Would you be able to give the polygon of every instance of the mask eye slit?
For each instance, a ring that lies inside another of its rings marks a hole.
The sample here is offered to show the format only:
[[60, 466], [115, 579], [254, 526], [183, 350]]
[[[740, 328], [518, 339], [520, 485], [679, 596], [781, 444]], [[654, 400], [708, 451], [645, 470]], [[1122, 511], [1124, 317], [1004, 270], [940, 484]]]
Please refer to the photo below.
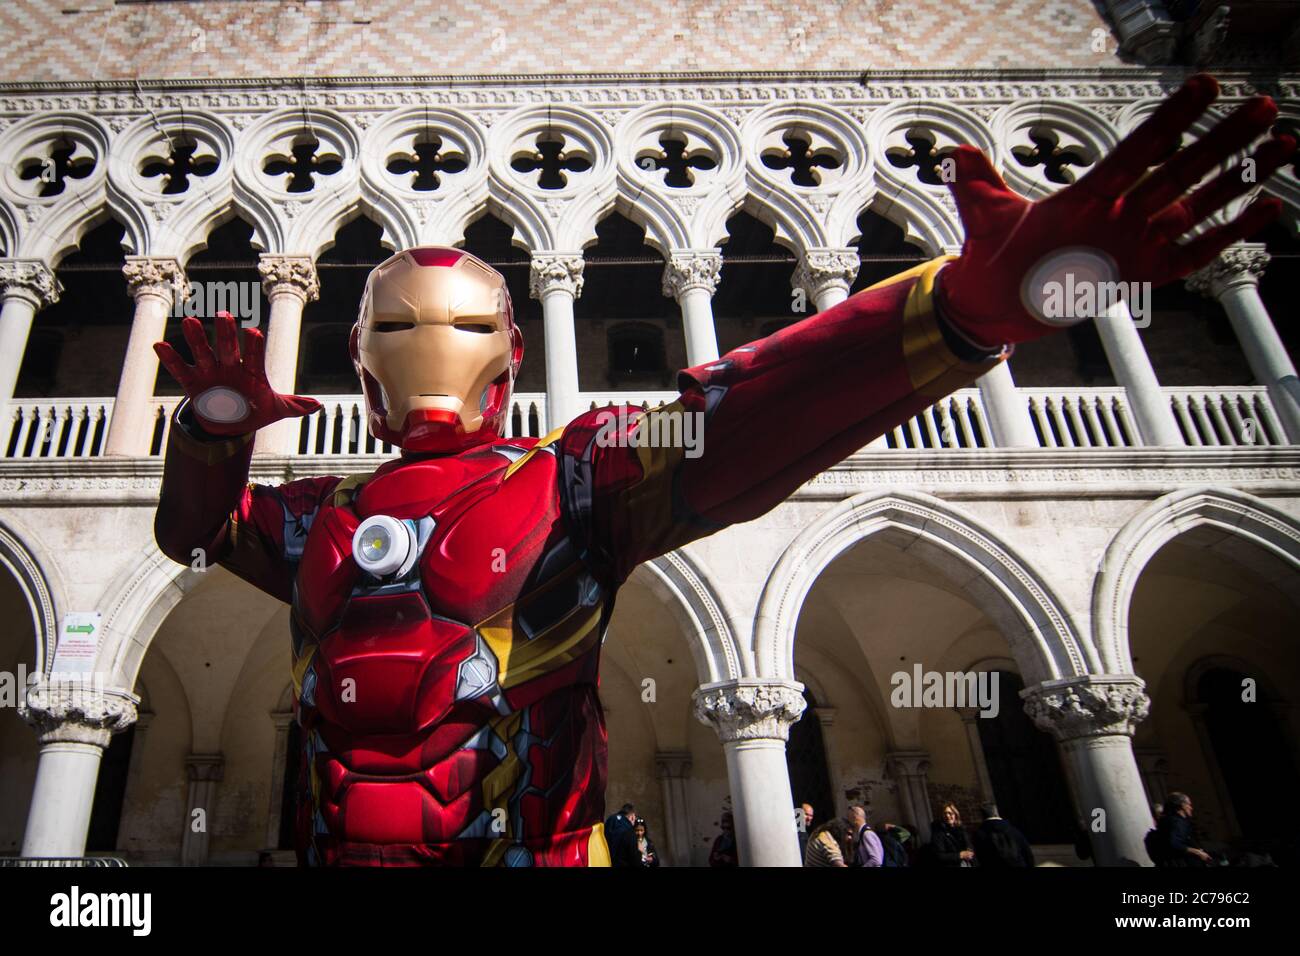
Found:
[[414, 323], [408, 322], [375, 322], [372, 328], [377, 332], [384, 333], [408, 330], [414, 328]]
[[456, 323], [455, 328], [466, 331], [482, 334], [487, 334], [497, 331], [492, 325], [480, 323]]

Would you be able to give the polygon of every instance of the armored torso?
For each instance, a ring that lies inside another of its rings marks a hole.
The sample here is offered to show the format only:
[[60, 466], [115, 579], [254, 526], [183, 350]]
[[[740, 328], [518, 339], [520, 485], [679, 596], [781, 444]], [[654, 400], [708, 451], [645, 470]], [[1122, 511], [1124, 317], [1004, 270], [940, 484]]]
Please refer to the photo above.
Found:
[[[343, 479], [312, 513], [285, 503], [287, 556], [300, 549], [292, 603], [295, 692], [304, 743], [298, 821], [299, 851], [308, 863], [506, 865], [583, 865], [605, 862], [606, 849], [598, 825], [603, 813], [606, 736], [596, 692], [598, 655], [609, 597], [580, 559], [562, 520], [554, 449], [528, 439], [490, 444], [453, 457], [393, 461], [369, 476]], [[407, 528], [416, 551], [409, 568], [378, 575], [364, 570], [354, 555], [354, 539], [377, 514], [395, 519]]]

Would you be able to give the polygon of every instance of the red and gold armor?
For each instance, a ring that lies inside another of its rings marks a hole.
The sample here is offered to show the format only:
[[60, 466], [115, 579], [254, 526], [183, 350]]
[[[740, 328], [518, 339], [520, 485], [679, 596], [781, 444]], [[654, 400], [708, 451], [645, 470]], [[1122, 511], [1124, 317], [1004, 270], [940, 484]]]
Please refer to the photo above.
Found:
[[[246, 483], [253, 436], [206, 436], [188, 406], [178, 410], [168, 450], [156, 535], [167, 553], [188, 558], [195, 547], [262, 590], [291, 604], [296, 710], [305, 740], [297, 833], [303, 861], [328, 864], [603, 865], [610, 859], [601, 832], [607, 739], [597, 694], [600, 645], [619, 587], [636, 565], [724, 526], [765, 513], [808, 478], [992, 365], [997, 357], [962, 362], [945, 342], [933, 310], [933, 281], [940, 259], [706, 366], [682, 372], [678, 401], [647, 413], [637, 409], [591, 411], [541, 440], [489, 438], [462, 451], [439, 455], [404, 454], [367, 475], [303, 479], [275, 487]], [[381, 578], [362, 570], [353, 554], [359, 527], [377, 515], [396, 520], [415, 543], [418, 560]], [[683, 415], [697, 416], [704, 455], [692, 458], [683, 443], [643, 444], [626, 432], [679, 434]]]
[[[1109, 257], [1124, 278], [1186, 273], [1276, 214], [1276, 203], [1257, 203], [1237, 221], [1174, 249], [1174, 238], [1245, 188], [1228, 176], [1178, 202], [1161, 177], [1185, 183], [1265, 130], [1277, 112], [1264, 97], [1252, 101], [1200, 141], [1146, 176], [1214, 97], [1211, 81], [1194, 78], [1085, 179], [1032, 205], [1006, 188], [980, 152], [959, 147], [955, 194], [968, 234], [961, 259], [928, 262], [712, 363], [680, 372], [678, 400], [657, 409], [592, 410], [540, 440], [500, 437], [523, 345], [499, 274], [459, 249], [427, 248], [402, 252], [374, 270], [352, 340], [375, 434], [404, 450], [371, 474], [296, 480], [276, 487], [247, 483], [255, 429], [319, 407], [310, 399], [275, 394], [265, 380], [261, 334], [248, 330], [241, 355], [232, 318], [218, 317], [215, 355], [196, 319], [183, 324], [196, 364], [186, 365], [163, 343], [158, 355], [187, 391], [170, 433], [155, 534], [164, 553], [187, 565], [195, 548], [292, 608], [293, 679], [303, 744], [297, 842], [302, 862], [332, 865], [606, 866], [610, 859], [602, 832], [607, 738], [597, 691], [600, 647], [618, 589], [639, 563], [773, 508], [804, 482], [998, 363], [1011, 343], [1045, 333], [1020, 300], [1022, 277], [1078, 235]], [[1294, 140], [1277, 136], [1257, 151], [1261, 179], [1292, 155]], [[644, 441], [646, 435], [682, 435], [689, 427], [696, 441]]]

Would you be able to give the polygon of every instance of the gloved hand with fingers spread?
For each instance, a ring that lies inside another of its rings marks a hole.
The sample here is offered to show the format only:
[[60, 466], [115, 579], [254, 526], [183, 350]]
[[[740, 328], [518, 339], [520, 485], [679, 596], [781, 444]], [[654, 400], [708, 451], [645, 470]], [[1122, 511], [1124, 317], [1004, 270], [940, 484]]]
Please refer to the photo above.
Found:
[[312, 398], [278, 394], [270, 385], [264, 366], [265, 341], [261, 331], [246, 328], [242, 358], [237, 336], [236, 319], [226, 311], [216, 315], [216, 353], [210, 347], [201, 322], [195, 317], [183, 318], [182, 329], [195, 361], [195, 365], [187, 365], [172, 346], [165, 342], [154, 343], [154, 348], [161, 362], [184, 389], [199, 425], [209, 434], [223, 436], [244, 435], [286, 418], [308, 415], [320, 409], [320, 403]]
[[1210, 262], [1227, 246], [1257, 232], [1278, 214], [1282, 204], [1276, 199], [1258, 199], [1234, 220], [1181, 243], [1178, 239], [1226, 204], [1251, 190], [1289, 160], [1296, 147], [1295, 139], [1280, 134], [1267, 140], [1254, 151], [1254, 176], [1244, 176], [1244, 167], [1229, 168], [1185, 196], [1199, 181], [1265, 133], [1277, 118], [1277, 108], [1269, 96], [1253, 96], [1191, 146], [1177, 150], [1183, 133], [1199, 119], [1219, 93], [1214, 78], [1200, 73], [1192, 77], [1080, 181], [1040, 201], [1032, 203], [1008, 188], [983, 153], [971, 146], [957, 147], [952, 191], [966, 232], [961, 257], [940, 271], [937, 282], [942, 313], [969, 341], [984, 348], [1033, 339], [1090, 316], [1077, 314], [1061, 320], [1045, 307], [1045, 287], [1072, 274], [1075, 282], [1148, 282], [1154, 287], [1184, 276]]

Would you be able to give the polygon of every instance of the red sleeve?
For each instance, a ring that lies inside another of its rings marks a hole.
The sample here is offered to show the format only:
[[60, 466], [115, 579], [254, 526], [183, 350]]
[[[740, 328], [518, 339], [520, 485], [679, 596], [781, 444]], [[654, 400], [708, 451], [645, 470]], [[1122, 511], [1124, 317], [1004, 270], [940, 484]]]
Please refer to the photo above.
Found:
[[568, 425], [559, 441], [562, 498], [570, 527], [592, 562], [616, 582], [624, 581], [637, 564], [731, 524], [756, 518], [777, 505], [806, 481], [997, 364], [1007, 353], [958, 356], [956, 343], [936, 312], [934, 279], [948, 257], [925, 264], [854, 295], [833, 308], [731, 352], [715, 362], [680, 372], [678, 400], [647, 412], [631, 408], [592, 410]]
[[177, 410], [170, 428], [160, 500], [155, 519], [155, 538], [164, 554], [181, 564], [194, 564], [200, 551], [205, 564], [217, 563], [269, 594], [287, 603], [292, 600], [293, 579], [306, 537], [320, 505], [340, 481], [338, 477], [305, 478], [276, 486], [249, 484], [248, 477], [254, 434], [227, 439], [202, 436], [185, 401]]

